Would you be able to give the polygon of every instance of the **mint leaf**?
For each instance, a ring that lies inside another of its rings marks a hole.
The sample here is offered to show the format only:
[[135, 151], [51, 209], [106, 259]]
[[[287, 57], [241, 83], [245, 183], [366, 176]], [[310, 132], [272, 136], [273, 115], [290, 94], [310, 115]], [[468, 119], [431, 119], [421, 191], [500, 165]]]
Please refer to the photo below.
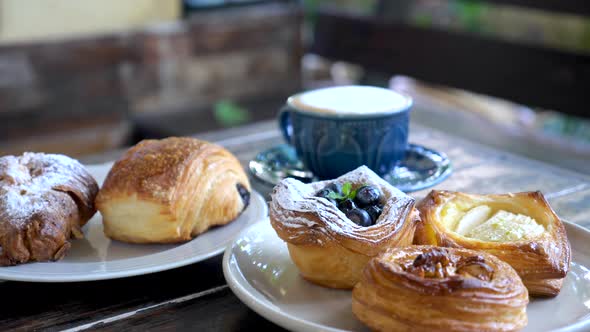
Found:
[[347, 182], [343, 184], [342, 189], [342, 193], [345, 198], [349, 196], [352, 186], [352, 184], [348, 182]]
[[345, 197], [335, 192], [331, 191], [330, 192], [327, 197], [332, 199], [339, 200], [344, 199]]
[[342, 185], [341, 194], [338, 193], [333, 191], [330, 191], [326, 197], [331, 199], [338, 200], [354, 199], [356, 195], [357, 191], [358, 190], [352, 190], [352, 183], [347, 182]]

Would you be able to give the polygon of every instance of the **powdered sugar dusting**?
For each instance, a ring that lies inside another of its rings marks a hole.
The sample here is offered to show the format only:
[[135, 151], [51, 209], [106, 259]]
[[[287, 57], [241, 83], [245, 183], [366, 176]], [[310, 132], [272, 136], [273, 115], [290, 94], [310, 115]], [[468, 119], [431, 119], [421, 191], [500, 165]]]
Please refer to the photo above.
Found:
[[[57, 207], [52, 206], [51, 192], [56, 191], [68, 191], [68, 188], [85, 188], [92, 177], [78, 161], [63, 155], [36, 153], [26, 153], [21, 156], [7, 156], [0, 158], [0, 221], [10, 223], [14, 228], [22, 229], [34, 214], [50, 212]], [[79, 194], [83, 196], [84, 200], [91, 200], [89, 191], [82, 190]]]
[[[392, 186], [364, 165], [334, 180], [305, 184], [297, 180], [289, 178], [283, 180], [275, 187], [271, 196], [270, 209], [271, 219], [275, 221], [273, 225], [289, 238], [283, 239], [290, 242], [309, 241], [311, 236], [317, 244], [321, 244], [321, 235], [327, 235], [336, 238], [343, 238], [367, 241], [375, 244], [390, 238], [403, 223], [413, 207], [414, 199]], [[334, 205], [324, 198], [315, 197], [315, 193], [331, 182], [336, 182], [342, 184], [348, 182], [353, 184], [353, 189], [368, 184], [378, 187], [383, 193], [385, 201], [385, 207], [375, 225], [367, 227], [358, 226], [350, 220]]]

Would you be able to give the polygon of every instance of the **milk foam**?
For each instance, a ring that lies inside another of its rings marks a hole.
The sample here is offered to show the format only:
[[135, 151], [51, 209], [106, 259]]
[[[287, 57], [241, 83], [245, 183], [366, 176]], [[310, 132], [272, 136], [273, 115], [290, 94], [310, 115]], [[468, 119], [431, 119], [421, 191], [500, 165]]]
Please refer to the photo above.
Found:
[[409, 105], [410, 101], [407, 97], [388, 89], [369, 86], [340, 86], [320, 89], [302, 93], [294, 96], [289, 99], [289, 103], [294, 107], [303, 111], [318, 113], [339, 114], [345, 115], [351, 114], [389, 113], [403, 110]]

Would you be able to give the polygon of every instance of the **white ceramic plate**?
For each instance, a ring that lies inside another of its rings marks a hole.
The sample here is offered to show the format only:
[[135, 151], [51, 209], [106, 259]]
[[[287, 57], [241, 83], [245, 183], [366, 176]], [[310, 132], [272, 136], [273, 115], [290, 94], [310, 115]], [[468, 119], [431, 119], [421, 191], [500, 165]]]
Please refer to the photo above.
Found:
[[[250, 205], [236, 220], [224, 226], [214, 228], [183, 244], [169, 245], [152, 245], [128, 244], [110, 240], [104, 236], [101, 217], [98, 212], [83, 228], [85, 238], [80, 240], [73, 240], [71, 248], [63, 259], [57, 262], [24, 264], [11, 267], [0, 267], [0, 279], [8, 280], [42, 282], [67, 282], [111, 279], [146, 274], [171, 269], [201, 261], [221, 253], [243, 229], [267, 217], [267, 204], [261, 195], [253, 191], [251, 197]], [[103, 181], [110, 168], [111, 164], [87, 166], [100, 185]]]
[[[368, 331], [353, 315], [351, 309], [351, 291], [329, 289], [311, 284], [300, 277], [296, 268], [290, 259], [286, 245], [277, 236], [267, 218], [266, 222], [260, 222], [243, 231], [225, 253], [223, 263], [224, 275], [233, 292], [248, 306], [267, 319], [287, 329], [295, 331]], [[529, 324], [523, 331], [590, 331], [590, 232], [574, 224], [565, 224], [572, 248], [573, 258], [570, 271], [567, 276], [560, 294], [555, 299], [532, 299], [527, 309]]]

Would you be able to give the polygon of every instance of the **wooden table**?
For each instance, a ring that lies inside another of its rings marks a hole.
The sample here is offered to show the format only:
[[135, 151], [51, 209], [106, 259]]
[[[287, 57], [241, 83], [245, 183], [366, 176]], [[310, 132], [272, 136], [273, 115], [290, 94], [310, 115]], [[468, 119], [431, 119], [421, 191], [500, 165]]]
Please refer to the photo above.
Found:
[[[168, 271], [142, 276], [106, 281], [54, 284], [7, 282], [0, 283], [0, 292], [2, 296], [2, 309], [0, 313], [0, 330], [15, 329], [82, 330], [88, 328], [95, 330], [203, 330], [226, 331], [261, 329], [280, 329], [252, 311], [238, 300], [228, 287], [223, 277], [221, 264], [222, 256], [220, 255], [202, 262]], [[453, 162], [454, 174], [435, 188], [483, 193], [539, 190], [543, 192], [559, 215], [564, 219], [590, 228], [590, 177], [492, 149], [416, 124], [411, 124], [410, 141], [445, 152]], [[244, 165], [259, 151], [272, 146], [282, 140], [274, 122], [264, 122], [245, 127], [199, 135], [200, 138], [219, 143], [235, 153]], [[88, 158], [85, 163], [104, 162], [118, 157], [119, 152]], [[254, 188], [267, 197], [271, 188], [253, 180]], [[428, 189], [411, 194], [418, 198], [424, 197]]]

